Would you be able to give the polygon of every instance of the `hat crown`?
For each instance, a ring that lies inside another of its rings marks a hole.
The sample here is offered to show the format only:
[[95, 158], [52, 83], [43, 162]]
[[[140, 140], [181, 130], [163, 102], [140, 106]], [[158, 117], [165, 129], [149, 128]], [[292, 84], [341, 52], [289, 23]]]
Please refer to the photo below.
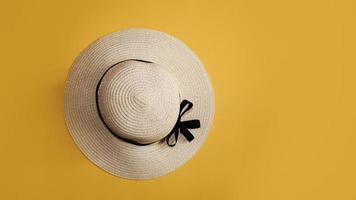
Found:
[[163, 67], [158, 64], [134, 60], [128, 60], [119, 63], [110, 68], [101, 80], [98, 90], [98, 106], [102, 119], [108, 128], [116, 135], [120, 137], [137, 143], [144, 144], [155, 142], [165, 137], [172, 129], [176, 123], [179, 112], [179, 106], [180, 100], [178, 87], [175, 80]]

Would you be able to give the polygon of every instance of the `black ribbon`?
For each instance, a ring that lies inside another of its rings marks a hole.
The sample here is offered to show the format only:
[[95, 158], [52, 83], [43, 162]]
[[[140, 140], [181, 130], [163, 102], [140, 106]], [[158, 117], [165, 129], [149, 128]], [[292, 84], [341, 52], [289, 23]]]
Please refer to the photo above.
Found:
[[176, 145], [178, 138], [179, 133], [181, 133], [189, 142], [193, 140], [194, 138], [193, 134], [187, 129], [193, 129], [200, 128], [200, 122], [199, 120], [195, 120], [181, 121], [181, 117], [188, 111], [193, 107], [193, 103], [189, 101], [184, 99], [181, 103], [180, 106], [180, 113], [178, 117], [177, 121], [174, 127], [170, 133], [166, 136], [166, 141], [168, 145], [172, 147]]

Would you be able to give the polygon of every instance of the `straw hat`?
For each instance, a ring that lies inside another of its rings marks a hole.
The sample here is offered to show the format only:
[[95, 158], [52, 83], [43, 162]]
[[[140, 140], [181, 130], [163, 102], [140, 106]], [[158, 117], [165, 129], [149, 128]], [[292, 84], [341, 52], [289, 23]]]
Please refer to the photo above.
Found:
[[152, 30], [142, 29], [128, 29], [119, 32], [115, 32], [98, 39], [81, 52], [73, 64], [67, 78], [64, 103], [65, 118], [69, 131], [75, 142], [85, 156], [100, 168], [114, 175], [130, 179], [148, 179], [163, 175], [176, 169], [190, 159], [196, 152], [206, 137], [213, 118], [214, 104], [213, 93], [208, 76], [202, 64], [194, 53], [185, 45], [175, 38], [164, 33]]

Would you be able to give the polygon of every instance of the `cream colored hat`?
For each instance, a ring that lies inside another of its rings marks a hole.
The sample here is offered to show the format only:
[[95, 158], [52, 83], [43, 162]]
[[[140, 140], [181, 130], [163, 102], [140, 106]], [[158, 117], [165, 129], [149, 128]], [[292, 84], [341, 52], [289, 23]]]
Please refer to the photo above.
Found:
[[148, 179], [163, 175], [174, 170], [183, 164], [194, 155], [206, 137], [213, 118], [214, 102], [212, 88], [207, 74], [202, 64], [194, 53], [185, 45], [175, 38], [164, 33], [152, 30], [142, 29], [128, 29], [119, 32], [115, 32], [98, 39], [81, 52], [71, 67], [66, 84], [64, 106], [65, 118], [69, 131], [75, 142], [86, 157], [99, 167], [111, 174], [130, 179]]

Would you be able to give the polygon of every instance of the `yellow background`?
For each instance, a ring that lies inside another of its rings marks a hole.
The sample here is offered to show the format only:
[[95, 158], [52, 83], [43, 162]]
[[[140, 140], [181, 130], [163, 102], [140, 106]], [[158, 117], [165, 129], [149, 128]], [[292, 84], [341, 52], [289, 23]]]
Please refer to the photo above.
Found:
[[[232, 200], [302, 200], [328, 199], [356, 200], [356, 57], [356, 2], [351, 0], [300, 0], [296, 1], [274, 0], [197, 1], [189, 0], [148, 0], [144, 1], [124, 0], [0, 0], [0, 54], [1, 58], [0, 97], [0, 199], [158, 199], [173, 200], [177, 199]], [[99, 36], [128, 27], [140, 27], [158, 29], [180, 38], [194, 50], [205, 64], [214, 86], [216, 98], [216, 112], [214, 122], [208, 138], [196, 156], [177, 171], [157, 179], [146, 181], [130, 181], [111, 176], [93, 165], [77, 149], [66, 129], [63, 117], [63, 94], [66, 75], [73, 60], [83, 48]]]

